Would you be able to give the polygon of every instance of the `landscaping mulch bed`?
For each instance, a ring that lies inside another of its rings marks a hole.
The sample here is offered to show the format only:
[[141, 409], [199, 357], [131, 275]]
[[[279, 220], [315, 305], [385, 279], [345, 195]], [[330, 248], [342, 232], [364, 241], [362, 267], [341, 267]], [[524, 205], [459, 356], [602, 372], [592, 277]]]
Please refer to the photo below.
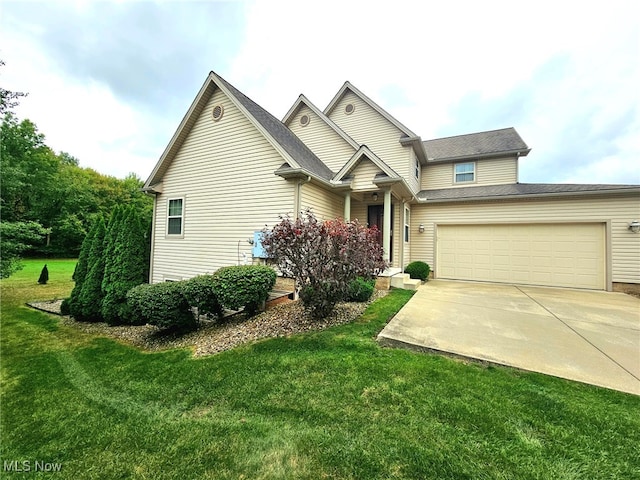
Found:
[[[243, 313], [237, 313], [220, 321], [201, 318], [199, 329], [185, 333], [166, 333], [152, 325], [134, 326], [110, 326], [105, 323], [76, 322], [72, 317], [61, 316], [61, 324], [69, 326], [90, 334], [107, 336], [150, 351], [156, 351], [174, 348], [192, 348], [195, 356], [205, 356], [231, 349], [240, 345], [266, 338], [281, 337], [304, 332], [321, 330], [333, 326], [352, 322], [362, 314], [370, 302], [387, 294], [386, 290], [376, 290], [368, 303], [339, 303], [329, 317], [318, 321], [311, 319], [299, 301], [281, 300], [267, 305], [266, 311], [249, 318]], [[34, 302], [27, 304], [34, 308], [59, 315], [61, 300], [43, 302]]]

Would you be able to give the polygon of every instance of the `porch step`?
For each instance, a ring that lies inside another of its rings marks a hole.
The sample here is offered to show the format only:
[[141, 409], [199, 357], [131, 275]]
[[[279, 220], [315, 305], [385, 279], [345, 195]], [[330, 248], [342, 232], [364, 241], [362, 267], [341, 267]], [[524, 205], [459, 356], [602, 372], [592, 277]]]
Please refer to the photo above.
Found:
[[391, 277], [391, 286], [397, 288], [416, 291], [422, 282], [417, 279], [411, 279], [409, 274], [403, 273], [397, 273]]
[[393, 267], [389, 267], [378, 275], [380, 277], [392, 277], [402, 272], [402, 268]]

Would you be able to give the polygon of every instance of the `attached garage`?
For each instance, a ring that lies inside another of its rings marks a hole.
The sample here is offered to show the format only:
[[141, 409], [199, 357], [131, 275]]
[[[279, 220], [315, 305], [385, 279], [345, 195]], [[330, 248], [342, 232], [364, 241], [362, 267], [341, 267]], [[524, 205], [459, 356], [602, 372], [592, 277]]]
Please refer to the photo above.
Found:
[[603, 290], [607, 288], [606, 281], [606, 223], [545, 223], [517, 224], [440, 224], [435, 226], [436, 242], [436, 277], [446, 279], [469, 280]]

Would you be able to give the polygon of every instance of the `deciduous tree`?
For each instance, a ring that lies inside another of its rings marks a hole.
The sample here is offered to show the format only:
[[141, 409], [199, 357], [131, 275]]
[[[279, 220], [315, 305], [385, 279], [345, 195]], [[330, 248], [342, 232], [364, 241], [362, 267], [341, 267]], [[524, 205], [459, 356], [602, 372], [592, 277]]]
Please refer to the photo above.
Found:
[[372, 278], [386, 267], [381, 246], [377, 240], [377, 231], [363, 226], [356, 221], [346, 222], [341, 220], [319, 221], [311, 211], [307, 209], [296, 220], [286, 216], [272, 229], [263, 230], [263, 244], [268, 255], [273, 258], [283, 273], [294, 278], [305, 306], [315, 318], [322, 318], [332, 311], [336, 303], [342, 299], [347, 291], [350, 283], [358, 277]]

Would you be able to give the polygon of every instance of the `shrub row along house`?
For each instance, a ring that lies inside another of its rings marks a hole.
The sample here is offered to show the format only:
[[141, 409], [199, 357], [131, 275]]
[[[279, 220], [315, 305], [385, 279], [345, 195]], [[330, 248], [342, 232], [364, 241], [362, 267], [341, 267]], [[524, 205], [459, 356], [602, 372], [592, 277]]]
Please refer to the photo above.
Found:
[[518, 161], [531, 151], [513, 127], [425, 141], [347, 81], [322, 111], [301, 94], [281, 122], [218, 75], [211, 71], [143, 188], [155, 197], [150, 283], [183, 279], [239, 263], [253, 263], [263, 256], [257, 232], [278, 222], [280, 214], [297, 214], [309, 207], [320, 219], [342, 218], [378, 226], [385, 254], [392, 266], [387, 274], [394, 275], [411, 261], [422, 260], [431, 265], [436, 278], [610, 290], [640, 283], [640, 237], [629, 224], [640, 217], [640, 185], [535, 184], [518, 182]]

